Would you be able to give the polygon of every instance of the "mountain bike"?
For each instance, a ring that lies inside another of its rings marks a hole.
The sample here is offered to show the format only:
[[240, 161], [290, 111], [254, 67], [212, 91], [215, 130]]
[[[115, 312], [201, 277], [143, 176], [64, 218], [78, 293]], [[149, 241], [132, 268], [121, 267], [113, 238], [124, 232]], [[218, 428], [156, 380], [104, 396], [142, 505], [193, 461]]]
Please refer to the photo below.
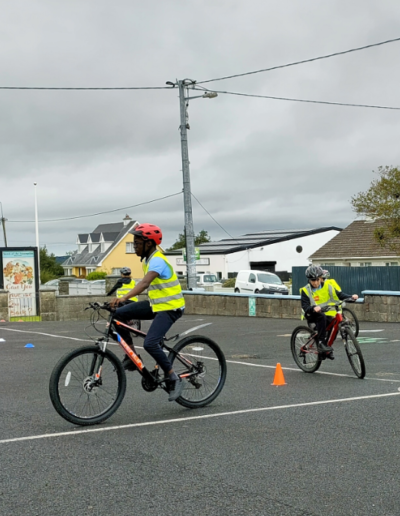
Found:
[[[336, 309], [336, 316], [330, 322], [327, 327], [327, 346], [332, 346], [338, 334], [341, 336], [348, 359], [355, 374], [358, 378], [363, 379], [366, 372], [364, 359], [358, 342], [351, 327], [349, 320], [344, 318], [341, 312], [341, 305], [345, 302], [353, 302], [352, 297], [340, 302], [321, 308], [324, 312]], [[313, 329], [307, 326], [299, 326], [293, 330], [291, 338], [291, 349], [292, 355], [298, 367], [307, 373], [312, 373], [317, 371], [326, 357], [326, 353], [319, 353], [317, 349], [317, 332]]]
[[[355, 313], [343, 303], [342, 307], [341, 308], [342, 315], [344, 320], [348, 322], [353, 332], [355, 337], [358, 337], [359, 331], [359, 321]], [[311, 329], [315, 329], [315, 323], [309, 322], [308, 321], [308, 325]]]
[[[141, 378], [141, 386], [147, 392], [152, 392], [159, 388], [169, 392], [170, 381], [157, 363], [152, 370], [146, 368], [142, 359], [133, 346], [129, 346], [119, 334], [118, 329], [122, 327], [138, 337], [145, 338], [145, 333], [114, 318], [115, 310], [107, 304], [91, 303], [86, 309], [92, 309], [91, 326], [103, 335], [94, 341], [94, 345], [87, 346], [76, 349], [61, 358], [52, 371], [49, 384], [50, 398], [55, 409], [63, 418], [72, 423], [83, 426], [101, 423], [113, 415], [122, 403], [126, 390], [126, 373], [119, 358], [107, 348], [110, 340], [115, 340], [132, 361]], [[163, 337], [162, 347], [167, 354], [175, 372], [185, 383], [182, 393], [176, 402], [185, 407], [192, 408], [204, 407], [213, 401], [220, 394], [225, 382], [227, 371], [226, 361], [223, 352], [215, 342], [206, 336], [188, 334], [213, 323], [207, 323], [192, 328], [169, 338]], [[106, 321], [105, 330], [101, 331], [95, 325], [101, 319]], [[102, 315], [103, 310], [110, 312], [107, 318]], [[173, 348], [166, 343], [174, 343]]]

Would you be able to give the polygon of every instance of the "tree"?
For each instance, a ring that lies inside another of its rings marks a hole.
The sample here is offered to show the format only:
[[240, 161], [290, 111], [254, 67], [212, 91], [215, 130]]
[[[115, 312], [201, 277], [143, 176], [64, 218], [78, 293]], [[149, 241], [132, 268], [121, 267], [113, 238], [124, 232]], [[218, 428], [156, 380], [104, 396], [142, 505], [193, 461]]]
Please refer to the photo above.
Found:
[[358, 215], [364, 215], [380, 221], [380, 226], [374, 230], [374, 238], [382, 247], [386, 247], [392, 250], [400, 251], [400, 169], [387, 166], [378, 168], [379, 179], [372, 181], [370, 188], [365, 192], [361, 192], [351, 198], [351, 203], [354, 210]]
[[[179, 234], [178, 238], [174, 244], [169, 248], [168, 247], [167, 251], [177, 250], [178, 249], [185, 248], [186, 246], [185, 231], [185, 229], [183, 234]], [[211, 239], [206, 230], [201, 230], [195, 238], [195, 244], [196, 246], [211, 241]]]
[[44, 283], [52, 279], [56, 279], [64, 274], [64, 270], [62, 266], [58, 263], [57, 263], [55, 255], [53, 253], [49, 254], [45, 245], [44, 247], [40, 248], [40, 270], [41, 282]]

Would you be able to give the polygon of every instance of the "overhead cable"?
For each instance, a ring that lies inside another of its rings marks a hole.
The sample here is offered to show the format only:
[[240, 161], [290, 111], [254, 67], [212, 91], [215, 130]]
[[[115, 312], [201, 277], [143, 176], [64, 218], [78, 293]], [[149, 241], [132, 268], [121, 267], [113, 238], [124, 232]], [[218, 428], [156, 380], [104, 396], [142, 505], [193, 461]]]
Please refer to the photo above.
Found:
[[[263, 95], [251, 94], [236, 92], [212, 90], [214, 92], [219, 94], [223, 94], [239, 96], [259, 98], [263, 98], [277, 100], [281, 100], [295, 102], [322, 104], [339, 106], [354, 107], [359, 107], [379, 109], [394, 110], [400, 110], [400, 107], [396, 107], [375, 105], [348, 103], [333, 102], [327, 101], [322, 101], [302, 99], [291, 98], [271, 96]], [[202, 91], [212, 91], [204, 88], [193, 88]]]
[[25, 87], [19, 86], [0, 86], [0, 90], [84, 90], [88, 91], [99, 90], [153, 90], [168, 89], [172, 89], [170, 86], [166, 87], [167, 86], [159, 87], [33, 87], [29, 86]]
[[370, 48], [387, 44], [395, 42], [400, 41], [400, 37], [392, 39], [351, 49], [344, 51], [334, 53], [313, 58], [290, 63], [284, 65], [280, 65], [272, 67], [249, 72], [216, 78], [202, 81], [197, 81], [197, 84], [202, 84], [222, 80], [245, 76], [260, 73], [293, 66], [306, 63], [329, 58], [363, 50]]
[[[94, 214], [78, 216], [64, 218], [54, 219], [49, 219], [39, 220], [40, 223], [47, 222], [55, 222], [71, 220], [92, 217], [104, 214], [116, 212], [129, 209], [134, 208], [169, 198], [182, 194], [182, 191], [176, 193], [155, 199], [130, 206], [118, 208], [116, 209], [100, 212]], [[29, 222], [36, 222], [33, 220], [8, 220], [8, 222], [16, 223]]]

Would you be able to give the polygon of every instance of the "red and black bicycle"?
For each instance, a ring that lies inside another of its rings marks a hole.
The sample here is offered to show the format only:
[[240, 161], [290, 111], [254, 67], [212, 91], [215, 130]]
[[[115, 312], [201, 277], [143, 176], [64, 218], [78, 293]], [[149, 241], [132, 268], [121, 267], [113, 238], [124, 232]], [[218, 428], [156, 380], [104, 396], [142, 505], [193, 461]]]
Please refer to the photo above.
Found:
[[[330, 305], [321, 309], [326, 312], [336, 308], [336, 315], [328, 325], [326, 342], [328, 346], [332, 346], [338, 334], [341, 336], [348, 359], [353, 370], [358, 378], [363, 379], [366, 373], [365, 364], [361, 350], [352, 328], [351, 321], [343, 316], [340, 311], [340, 307], [343, 302], [353, 302], [352, 297], [343, 301], [339, 301], [334, 305]], [[299, 326], [294, 329], [291, 338], [291, 349], [294, 360], [299, 368], [308, 373], [312, 373], [317, 371], [326, 357], [326, 353], [319, 353], [317, 349], [317, 333], [314, 329], [307, 326]]]
[[[91, 325], [98, 331], [95, 324], [101, 319], [106, 320], [106, 329], [93, 345], [82, 347], [70, 352], [57, 363], [51, 375], [49, 386], [50, 398], [55, 409], [65, 420], [78, 425], [93, 425], [104, 421], [112, 415], [122, 403], [126, 390], [126, 373], [119, 358], [107, 348], [110, 339], [117, 341], [123, 350], [133, 362], [137, 371], [141, 376], [141, 385], [145, 391], [152, 392], [159, 388], [169, 392], [169, 381], [157, 364], [150, 370], [145, 367], [142, 359], [135, 349], [128, 346], [118, 332], [118, 327], [123, 327], [131, 332], [132, 336], [146, 338], [146, 333], [114, 319], [114, 310], [107, 304], [90, 303], [88, 308], [92, 308]], [[183, 406], [190, 408], [202, 407], [212, 402], [220, 393], [225, 383], [227, 368], [224, 354], [216, 343], [206, 336], [187, 334], [211, 324], [207, 323], [193, 328], [169, 338], [164, 337], [162, 347], [167, 354], [176, 374], [185, 381], [185, 385], [181, 395], [176, 401]], [[109, 311], [109, 316], [105, 317], [100, 314], [102, 310]], [[169, 347], [168, 342], [177, 342], [173, 347]]]

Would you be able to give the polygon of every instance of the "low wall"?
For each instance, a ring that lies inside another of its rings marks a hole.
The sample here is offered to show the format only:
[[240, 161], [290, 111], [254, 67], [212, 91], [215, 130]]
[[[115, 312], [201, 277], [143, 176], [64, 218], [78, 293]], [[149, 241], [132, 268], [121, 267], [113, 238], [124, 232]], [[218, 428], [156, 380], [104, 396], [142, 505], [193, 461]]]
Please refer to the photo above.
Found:
[[[300, 296], [255, 295], [209, 292], [202, 292], [184, 291], [186, 304], [185, 315], [211, 315], [249, 317], [300, 319], [301, 313]], [[54, 289], [41, 287], [40, 294], [41, 316], [42, 321], [73, 321], [88, 320], [89, 316], [88, 312], [84, 310], [90, 302], [101, 302], [109, 301], [110, 297], [94, 295], [76, 296], [57, 295]], [[364, 291], [361, 299], [349, 306], [356, 314], [360, 321], [383, 322], [400, 322], [400, 292], [378, 291]], [[8, 292], [0, 289], [0, 320], [9, 320], [8, 313]], [[139, 300], [147, 300], [147, 295], [143, 294], [139, 296]]]
[[[196, 292], [186, 291], [184, 293], [186, 304], [185, 314], [207, 315], [248, 316], [253, 315], [257, 317], [300, 319], [301, 313], [300, 296], [231, 294], [204, 292], [200, 293]], [[359, 299], [356, 303], [348, 303], [348, 307], [354, 311], [360, 321], [383, 322], [400, 322], [400, 292], [380, 291], [363, 291], [364, 297]]]

